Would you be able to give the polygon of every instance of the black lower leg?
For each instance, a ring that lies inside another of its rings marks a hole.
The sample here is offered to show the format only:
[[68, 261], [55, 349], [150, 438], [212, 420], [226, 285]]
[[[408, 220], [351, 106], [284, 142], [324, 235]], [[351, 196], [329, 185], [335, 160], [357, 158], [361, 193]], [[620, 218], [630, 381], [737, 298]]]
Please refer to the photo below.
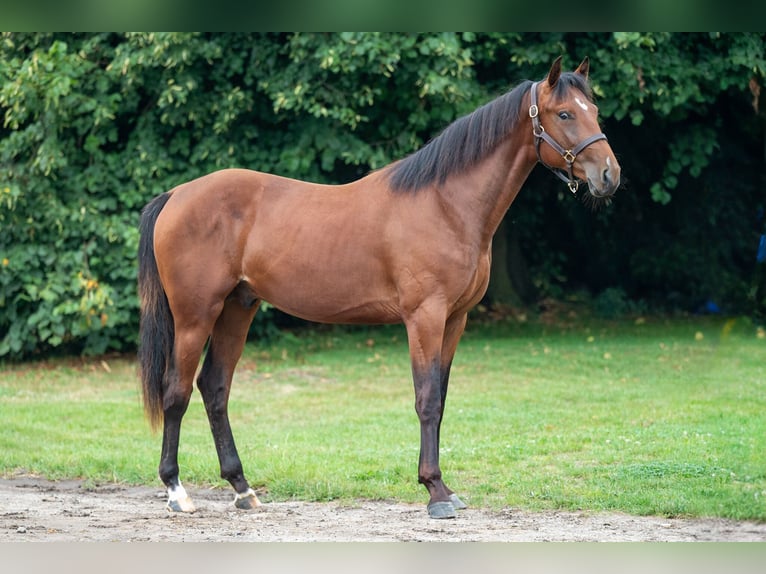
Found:
[[442, 397], [440, 387], [441, 381], [440, 370], [437, 362], [424, 369], [413, 369], [416, 399], [416, 410], [421, 424], [421, 444], [419, 462], [419, 482], [425, 485], [431, 496], [432, 501], [447, 500], [448, 494], [442, 481], [441, 472], [439, 464], [439, 432], [442, 414]]
[[181, 421], [189, 400], [187, 400], [165, 410], [162, 453], [159, 468], [159, 476], [168, 489], [168, 509], [175, 512], [194, 512], [194, 505], [181, 485], [179, 478], [179, 468], [177, 459]]
[[235, 491], [240, 494], [247, 492], [250, 487], [244, 476], [243, 467], [235, 443], [228, 416], [228, 378], [213, 366], [212, 349], [206, 358], [202, 371], [198, 380], [198, 386], [202, 394], [219, 460], [221, 477], [230, 482]]
[[215, 442], [220, 464], [221, 477], [229, 482], [237, 493], [243, 493], [249, 490], [249, 485], [244, 476], [243, 468], [241, 462], [233, 437], [227, 415], [225, 413], [221, 415], [210, 415], [210, 422], [211, 429]]
[[179, 486], [179, 469], [177, 457], [178, 453], [181, 422], [186, 409], [188, 402], [183, 402], [166, 409], [164, 413], [164, 422], [161, 458], [159, 468], [159, 477], [168, 488]]

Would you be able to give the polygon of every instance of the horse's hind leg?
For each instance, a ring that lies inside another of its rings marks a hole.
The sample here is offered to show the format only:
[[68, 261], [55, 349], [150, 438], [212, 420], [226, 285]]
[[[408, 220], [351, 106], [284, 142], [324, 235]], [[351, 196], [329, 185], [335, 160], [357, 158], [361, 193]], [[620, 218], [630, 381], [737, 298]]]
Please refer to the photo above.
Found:
[[220, 463], [221, 477], [229, 481], [236, 493], [235, 506], [242, 509], [251, 509], [261, 504], [245, 478], [241, 461], [236, 448], [228, 416], [228, 400], [234, 369], [241, 355], [250, 325], [260, 302], [250, 295], [244, 285], [239, 285], [225, 302], [223, 310], [214, 327], [207, 354], [197, 383], [203, 398]]
[[162, 451], [159, 469], [159, 476], [168, 489], [168, 510], [180, 512], [194, 512], [195, 507], [179, 480], [178, 451], [181, 423], [188, 406], [192, 390], [194, 375], [207, 338], [209, 334], [209, 328], [201, 324], [190, 326], [181, 325], [177, 323], [175, 328], [174, 357], [168, 373], [163, 398], [163, 408], [164, 418]]

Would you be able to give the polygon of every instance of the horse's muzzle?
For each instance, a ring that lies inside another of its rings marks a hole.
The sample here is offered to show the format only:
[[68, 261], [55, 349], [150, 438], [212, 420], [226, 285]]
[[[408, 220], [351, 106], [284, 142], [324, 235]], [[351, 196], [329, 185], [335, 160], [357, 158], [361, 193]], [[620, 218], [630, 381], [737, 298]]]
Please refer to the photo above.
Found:
[[615, 167], [609, 166], [600, 173], [600, 177], [596, 178], [587, 177], [587, 181], [591, 195], [598, 198], [603, 198], [613, 196], [620, 185], [620, 170], [619, 166]]

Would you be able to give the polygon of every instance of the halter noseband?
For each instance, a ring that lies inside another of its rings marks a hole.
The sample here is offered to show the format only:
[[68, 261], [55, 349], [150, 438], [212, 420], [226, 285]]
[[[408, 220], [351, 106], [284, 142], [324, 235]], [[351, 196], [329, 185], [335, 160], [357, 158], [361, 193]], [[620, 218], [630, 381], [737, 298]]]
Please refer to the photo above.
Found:
[[[569, 190], [575, 195], [579, 186], [578, 180], [574, 177], [573, 170], [573, 165], [578, 154], [594, 142], [607, 139], [606, 135], [602, 133], [596, 134], [585, 139], [571, 149], [566, 149], [553, 139], [544, 129], [540, 122], [539, 115], [539, 109], [537, 103], [537, 87], [538, 83], [533, 83], [531, 87], [531, 101], [529, 109], [529, 115], [532, 120], [533, 126], [533, 133], [535, 137], [535, 145], [538, 161], [554, 173], [558, 178], [567, 183]], [[567, 172], [544, 163], [540, 153], [541, 139], [545, 141], [556, 151], [561, 155], [567, 165]]]

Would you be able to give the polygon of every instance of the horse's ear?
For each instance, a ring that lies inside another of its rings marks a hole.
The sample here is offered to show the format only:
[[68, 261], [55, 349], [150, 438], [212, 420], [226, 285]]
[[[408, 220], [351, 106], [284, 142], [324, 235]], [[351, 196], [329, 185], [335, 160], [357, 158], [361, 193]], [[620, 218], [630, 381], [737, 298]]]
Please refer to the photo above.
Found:
[[589, 58], [586, 56], [582, 62], [575, 71], [575, 73], [582, 75], [587, 81], [589, 73]]
[[547, 79], [548, 85], [552, 88], [555, 86], [559, 79], [561, 72], [561, 65], [562, 57], [560, 56], [555, 59], [548, 74]]

